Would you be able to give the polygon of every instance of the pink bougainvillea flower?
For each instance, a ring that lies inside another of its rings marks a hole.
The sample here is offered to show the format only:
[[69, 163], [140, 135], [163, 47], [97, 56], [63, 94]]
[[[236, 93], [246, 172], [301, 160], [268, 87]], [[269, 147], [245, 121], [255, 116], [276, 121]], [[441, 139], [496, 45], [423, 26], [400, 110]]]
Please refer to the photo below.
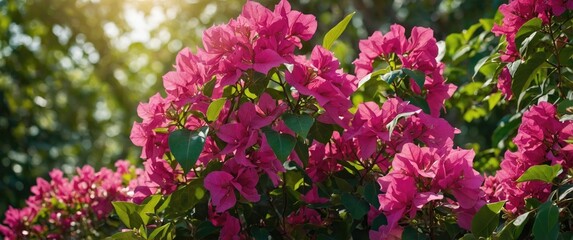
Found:
[[204, 181], [205, 188], [210, 192], [211, 200], [212, 204], [217, 207], [216, 208], [218, 212], [223, 212], [233, 207], [236, 203], [236, 198], [232, 181], [234, 177], [230, 174], [226, 172], [222, 171], [215, 171], [208, 174]]
[[498, 80], [497, 87], [501, 92], [506, 100], [511, 100], [513, 96], [511, 88], [512, 84], [512, 80], [511, 75], [507, 67], [504, 67], [502, 71], [499, 76]]
[[211, 193], [211, 202], [216, 208], [217, 212], [223, 212], [231, 208], [235, 205], [237, 200], [234, 191], [237, 190], [239, 194], [249, 201], [253, 202], [257, 202], [260, 200], [260, 196], [255, 188], [259, 179], [256, 169], [242, 166], [232, 160], [228, 160], [225, 164], [222, 171], [215, 171], [210, 173], [205, 177], [204, 184], [205, 188]]
[[319, 204], [328, 202], [329, 200], [328, 198], [324, 198], [320, 197], [318, 193], [318, 189], [317, 185], [313, 185], [311, 189], [305, 194], [301, 196], [301, 200], [302, 200], [309, 204]]

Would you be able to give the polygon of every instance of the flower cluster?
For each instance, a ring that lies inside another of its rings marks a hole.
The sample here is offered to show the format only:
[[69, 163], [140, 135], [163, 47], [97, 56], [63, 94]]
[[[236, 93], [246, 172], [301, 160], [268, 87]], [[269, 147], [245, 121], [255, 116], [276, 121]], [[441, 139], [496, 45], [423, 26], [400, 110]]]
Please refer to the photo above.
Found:
[[483, 178], [472, 166], [474, 152], [470, 150], [421, 147], [409, 143], [403, 146], [401, 153], [397, 154], [392, 163], [392, 169], [389, 174], [378, 179], [383, 193], [379, 197], [381, 209], [388, 219], [388, 225], [380, 227], [379, 232], [371, 231], [371, 239], [383, 239], [393, 232], [400, 231], [401, 227], [397, 225], [404, 216], [413, 219], [418, 211], [429, 204], [434, 209], [440, 207], [450, 208], [456, 213], [459, 226], [469, 230], [472, 217], [483, 204], [481, 186]]
[[504, 200], [507, 200], [506, 209], [514, 213], [521, 213], [524, 209], [526, 198], [535, 198], [541, 201], [546, 200], [551, 191], [551, 184], [546, 183], [539, 181], [533, 181], [518, 183], [516, 181], [526, 170], [535, 165], [546, 164], [561, 164], [566, 171], [573, 166], [573, 144], [567, 142], [573, 138], [573, 121], [567, 121], [561, 122], [557, 116], [556, 107], [548, 102], [542, 102], [534, 106], [524, 113], [520, 127], [514, 141], [517, 146], [517, 152], [507, 151], [501, 164], [501, 168], [494, 177], [487, 178], [484, 187], [488, 200], [492, 202]]
[[[504, 17], [501, 25], [495, 24], [491, 31], [498, 36], [505, 36], [507, 43], [505, 50], [501, 54], [501, 61], [507, 63], [512, 62], [521, 58], [516, 41], [516, 37], [519, 30], [525, 23], [534, 18], [540, 18], [543, 25], [549, 25], [552, 17], [561, 15], [567, 10], [573, 9], [573, 1], [569, 0], [513, 0], [508, 3], [500, 5], [499, 10]], [[512, 96], [511, 87], [511, 76], [507, 67], [504, 68], [499, 77], [497, 86], [502, 92], [506, 99], [510, 100]]]
[[438, 46], [430, 28], [414, 27], [411, 32], [410, 37], [406, 39], [404, 26], [396, 25], [392, 25], [389, 32], [383, 35], [381, 32], [377, 31], [366, 40], [361, 40], [359, 44], [360, 53], [358, 59], [354, 61], [356, 74], [359, 79], [366, 77], [374, 71], [376, 66], [380, 64], [387, 64], [390, 71], [401, 69], [417, 70], [421, 72], [425, 75], [425, 80], [423, 86], [419, 86], [412, 78], [409, 84], [412, 91], [416, 94], [420, 94], [424, 95], [430, 109], [432, 116], [439, 116], [445, 100], [452, 96], [457, 87], [452, 84], [446, 84], [443, 76], [444, 64], [435, 60], [438, 56]]
[[115, 165], [118, 170], [114, 171], [103, 167], [98, 173], [89, 165], [77, 169], [77, 175], [70, 179], [65, 178], [60, 170], [55, 169], [50, 172], [50, 181], [41, 178], [37, 178], [37, 185], [32, 188], [32, 195], [26, 201], [27, 206], [21, 209], [9, 208], [5, 215], [4, 225], [0, 225], [0, 232], [8, 239], [37, 238], [62, 239], [66, 237], [79, 238], [96, 234], [101, 221], [106, 218], [113, 211], [112, 201], [125, 201], [131, 199], [136, 184], [135, 180], [140, 171], [126, 161], [118, 161]]

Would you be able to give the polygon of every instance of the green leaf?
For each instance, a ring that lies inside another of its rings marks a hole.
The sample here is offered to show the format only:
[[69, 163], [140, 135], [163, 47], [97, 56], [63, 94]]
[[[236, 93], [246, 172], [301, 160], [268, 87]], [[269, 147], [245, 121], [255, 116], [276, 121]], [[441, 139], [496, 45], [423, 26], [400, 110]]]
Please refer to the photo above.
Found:
[[135, 234], [135, 232], [131, 231], [128, 231], [124, 232], [120, 232], [116, 233], [110, 237], [110, 239], [119, 240], [127, 240], [142, 239], [141, 237]]
[[316, 121], [310, 131], [311, 138], [318, 141], [319, 142], [325, 144], [329, 142], [332, 136], [334, 129], [332, 125], [323, 123]]
[[222, 109], [225, 104], [226, 100], [226, 98], [220, 98], [215, 100], [209, 105], [209, 106], [206, 113], [207, 117], [207, 119], [209, 122], [213, 121], [217, 119]]
[[537, 52], [524, 62], [522, 60], [518, 60], [511, 64], [510, 73], [511, 73], [513, 69], [512, 80], [512, 92], [515, 96], [519, 96], [524, 90], [528, 88], [537, 70], [543, 66], [549, 55], [548, 53], [542, 52]]
[[256, 72], [255, 72], [254, 76], [255, 76], [253, 81], [255, 81], [249, 86], [247, 87], [248, 91], [256, 96], [260, 96], [262, 94], [269, 84], [271, 78], [266, 76], [266, 75]]
[[422, 109], [423, 112], [427, 114], [430, 114], [430, 109], [427, 101], [423, 98], [419, 96], [410, 96], [405, 99], [405, 100], [410, 102], [412, 104]]
[[220, 231], [220, 228], [215, 227], [210, 221], [203, 221], [197, 226], [197, 230], [196, 235], [197, 239], [204, 239]]
[[501, 142], [505, 139], [518, 128], [521, 122], [521, 114], [517, 114], [511, 117], [512, 118], [507, 117], [505, 121], [501, 121], [499, 126], [494, 130], [492, 137], [492, 146], [496, 146], [500, 148], [503, 146], [503, 142]]
[[419, 231], [411, 226], [407, 226], [402, 233], [402, 239], [407, 240], [414, 240], [423, 239], [427, 239], [427, 236], [423, 233]]
[[313, 125], [314, 121], [314, 117], [313, 119], [310, 115], [304, 114], [299, 115], [297, 114], [293, 114], [287, 113], [282, 116], [282, 117], [284, 121], [288, 128], [292, 130], [297, 134], [302, 137], [306, 139], [308, 133]]
[[217, 81], [216, 77], [212, 77], [214, 78], [212, 79], [206, 83], [205, 84], [203, 87], [203, 93], [206, 95], [204, 96], [211, 97], [212, 95], [212, 93], [214, 89], [214, 85], [215, 86]]
[[328, 50], [331, 47], [335, 40], [337, 40], [346, 28], [348, 24], [352, 18], [355, 13], [355, 11], [347, 16], [335, 26], [330, 30], [328, 31], [324, 37], [323, 42], [322, 44], [324, 48]]
[[402, 69], [398, 69], [400, 70], [395, 70], [387, 73], [382, 76], [381, 78], [388, 83], [390, 83], [394, 82], [397, 78], [401, 77], [404, 72], [403, 73]]
[[209, 129], [207, 126], [204, 126], [195, 131], [190, 131], [186, 129], [180, 129], [176, 130], [169, 135], [168, 142], [171, 153], [174, 155], [176, 161], [180, 164], [186, 174], [194, 165], [203, 149]]
[[144, 205], [139, 206], [139, 210], [138, 212], [142, 220], [144, 225], [147, 225], [149, 221], [149, 215], [147, 214], [155, 214], [155, 209], [158, 203], [161, 201], [162, 197], [161, 195], [152, 195], [147, 198], [146, 199], [146, 203], [142, 204]]
[[396, 116], [391, 122], [386, 125], [386, 127], [389, 131], [389, 138], [391, 138], [393, 131], [396, 126], [401, 118], [406, 118], [415, 114], [417, 114], [421, 112], [421, 110], [417, 110], [417, 111], [401, 113]]
[[178, 188], [175, 192], [172, 193], [171, 198], [170, 207], [165, 211], [169, 211], [171, 215], [184, 216], [187, 211], [191, 209], [205, 197], [206, 193], [203, 184], [203, 179], [201, 178], [192, 181], [188, 184]]
[[270, 235], [270, 234], [267, 229], [263, 228], [252, 228], [251, 233], [252, 237], [256, 240], [265, 240], [269, 239]]
[[366, 215], [369, 210], [369, 204], [366, 202], [349, 193], [343, 193], [341, 197], [341, 201], [344, 206], [348, 212], [355, 220], [359, 220], [361, 219]]
[[517, 180], [517, 182], [536, 181], [534, 180], [542, 181], [548, 183], [552, 183], [553, 179], [559, 175], [562, 171], [562, 166], [558, 164], [552, 166], [546, 165], [535, 165], [526, 170]]
[[542, 239], [553, 240], [557, 239], [559, 232], [559, 209], [552, 201], [547, 201], [540, 206], [539, 211], [536, 216], [532, 231], [533, 235], [536, 239]]
[[168, 223], [157, 228], [153, 230], [153, 232], [149, 235], [148, 239], [166, 239], [166, 237], [165, 235], [170, 231], [171, 223], [168, 222]]
[[499, 215], [506, 201], [499, 201], [501, 202], [492, 203], [484, 205], [476, 214], [473, 219], [471, 229], [473, 234], [477, 237], [485, 237], [483, 238], [489, 237], [498, 226], [499, 224]]
[[378, 186], [379, 185], [374, 182], [368, 182], [364, 187], [364, 198], [373, 206], [377, 209], [380, 207], [380, 203], [378, 197], [378, 196], [380, 193], [380, 191]]
[[541, 30], [542, 22], [543, 21], [539, 18], [533, 18], [522, 25], [518, 31], [515, 38], [515, 42], [517, 46], [521, 46], [523, 41], [528, 37], [534, 32]]
[[306, 167], [308, 164], [309, 157], [309, 153], [308, 148], [310, 148], [299, 139], [296, 144], [294, 149], [297, 155], [300, 159], [303, 164], [303, 167]]
[[462, 240], [476, 240], [479, 238], [476, 238], [474, 234], [468, 233], [466, 234], [459, 239]]
[[388, 225], [387, 219], [385, 215], [383, 214], [379, 214], [372, 222], [371, 230], [378, 230], [380, 226], [384, 225]]
[[523, 214], [522, 214], [512, 221], [507, 224], [500, 232], [498, 235], [499, 239], [519, 239], [519, 235], [520, 236], [522, 231], [527, 223], [528, 217], [531, 212], [527, 212]]
[[121, 221], [129, 228], [133, 229], [134, 228], [138, 228], [144, 224], [139, 214], [139, 206], [135, 204], [130, 202], [116, 201], [117, 202], [112, 202], [112, 204]]
[[291, 153], [295, 146], [297, 140], [293, 136], [286, 134], [279, 133], [271, 129], [272, 128], [264, 127], [263, 131], [266, 137], [267, 142], [272, 149], [276, 157], [283, 162], [285, 162]]
[[533, 32], [528, 37], [524, 39], [519, 48], [519, 53], [520, 51], [521, 56], [527, 57], [528, 56], [530, 52], [534, 51], [536, 48], [537, 42], [538, 44], [540, 39], [541, 41], [542, 35], [542, 34], [537, 32]]
[[567, 100], [564, 100], [557, 105], [557, 111], [559, 115], [573, 114], [573, 100]]
[[406, 68], [402, 69], [405, 74], [406, 74], [414, 80], [421, 90], [424, 89], [425, 78], [426, 76], [424, 73], [418, 70], [416, 70], [404, 69]]

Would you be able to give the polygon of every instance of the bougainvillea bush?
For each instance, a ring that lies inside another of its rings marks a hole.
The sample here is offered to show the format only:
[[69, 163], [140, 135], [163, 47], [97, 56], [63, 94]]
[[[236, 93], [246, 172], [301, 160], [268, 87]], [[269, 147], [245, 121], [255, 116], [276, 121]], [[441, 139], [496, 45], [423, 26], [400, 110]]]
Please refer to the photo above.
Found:
[[[322, 45], [313, 47], [308, 56], [297, 53], [313, 36], [317, 27], [316, 17], [292, 9], [287, 1], [283, 0], [271, 10], [249, 0], [237, 18], [205, 30], [202, 47], [194, 51], [185, 48], [178, 54], [174, 70], [163, 76], [164, 94], [156, 94], [136, 108], [141, 121], [134, 123], [130, 138], [135, 145], [142, 148], [143, 170], [118, 161], [116, 172], [104, 169], [97, 173], [87, 165], [69, 181], [57, 169], [52, 172], [50, 181], [39, 179], [25, 209], [9, 209], [0, 231], [7, 239], [30, 238], [101, 238], [107, 236], [116, 239], [322, 239], [459, 239], [571, 238], [573, 143], [573, 1], [555, 0], [514, 0], [502, 5], [496, 19], [484, 19], [463, 33], [450, 35], [445, 42], [438, 42], [429, 28], [415, 27], [409, 31], [395, 23], [387, 33], [377, 32], [359, 42], [359, 56], [353, 63], [354, 69], [341, 69], [341, 63], [330, 49], [352, 18], [351, 13], [324, 36]], [[478, 102], [470, 109], [475, 112], [484, 101], [490, 110], [496, 108], [509, 109], [509, 115], [501, 121], [493, 137], [504, 154], [496, 173], [486, 175], [474, 168], [474, 161], [481, 152], [455, 146], [454, 137], [462, 132], [442, 117], [452, 105], [460, 108], [464, 101]], [[485, 54], [472, 65], [473, 82], [455, 84], [451, 81], [463, 60]], [[469, 86], [479, 85], [479, 91], [467, 97]]]

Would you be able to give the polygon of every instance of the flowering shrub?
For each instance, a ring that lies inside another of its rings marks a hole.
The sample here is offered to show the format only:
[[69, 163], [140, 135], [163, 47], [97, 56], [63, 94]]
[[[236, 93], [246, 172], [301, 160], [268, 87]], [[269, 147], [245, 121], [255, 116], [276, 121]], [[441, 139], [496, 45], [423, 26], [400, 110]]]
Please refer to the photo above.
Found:
[[[505, 19], [488, 30], [486, 19], [478, 26], [485, 30], [477, 39], [485, 39], [490, 32], [503, 37], [498, 47], [475, 65], [475, 71], [489, 79], [485, 87], [497, 80], [497, 88], [487, 98], [491, 110], [499, 104], [516, 105], [517, 116], [499, 126], [506, 140], [511, 138], [511, 125], [519, 128], [496, 174], [485, 177], [474, 168], [475, 151], [454, 146], [454, 137], [461, 132], [441, 116], [458, 86], [447, 82], [447, 64], [455, 66], [469, 50], [441, 49], [430, 28], [414, 27], [408, 36], [403, 26], [393, 24], [387, 33], [376, 32], [359, 43], [360, 56], [354, 61], [355, 75], [341, 69], [340, 62], [329, 49], [353, 16], [348, 16], [325, 35], [322, 46], [315, 46], [309, 56], [297, 54], [304, 42], [312, 38], [317, 28], [315, 17], [291, 9], [290, 4], [283, 0], [270, 10], [255, 2], [248, 1], [237, 18], [204, 31], [203, 47], [194, 52], [185, 48], [178, 54], [174, 70], [162, 76], [166, 97], [158, 93], [136, 108], [141, 121], [134, 123], [130, 137], [134, 144], [142, 148], [143, 170], [137, 172], [121, 162], [116, 173], [104, 169], [98, 174], [86, 166], [68, 183], [56, 169], [51, 175], [52, 183], [40, 179], [26, 209], [10, 209], [1, 231], [8, 238], [35, 236], [42, 238], [83, 237], [85, 233], [98, 236], [97, 224], [110, 216], [121, 221], [123, 229], [112, 235], [114, 239], [171, 239], [175, 237], [198, 239], [217, 237], [221, 239], [280, 238], [306, 239], [357, 238], [383, 239], [402, 238], [492, 238], [515, 239], [529, 234], [534, 236], [567, 237], [571, 234], [566, 213], [570, 213], [571, 171], [573, 164], [572, 80], [571, 11], [573, 1], [512, 1], [499, 8]], [[472, 32], [466, 33], [465, 40], [471, 42]], [[533, 224], [533, 230], [523, 230], [526, 224]]]
[[32, 195], [26, 201], [27, 206], [22, 209], [10, 208], [5, 214], [4, 225], [0, 225], [0, 231], [7, 239], [36, 238], [59, 239], [65, 236], [72, 238], [102, 237], [117, 230], [116, 226], [106, 224], [108, 217], [113, 210], [112, 201], [123, 201], [130, 200], [136, 184], [135, 179], [140, 171], [126, 161], [119, 161], [115, 163], [116, 172], [103, 167], [98, 173], [89, 165], [76, 169], [77, 175], [70, 179], [64, 177], [62, 171], [55, 169], [50, 172], [50, 181], [41, 178], [37, 178], [37, 185], [31, 188]]

